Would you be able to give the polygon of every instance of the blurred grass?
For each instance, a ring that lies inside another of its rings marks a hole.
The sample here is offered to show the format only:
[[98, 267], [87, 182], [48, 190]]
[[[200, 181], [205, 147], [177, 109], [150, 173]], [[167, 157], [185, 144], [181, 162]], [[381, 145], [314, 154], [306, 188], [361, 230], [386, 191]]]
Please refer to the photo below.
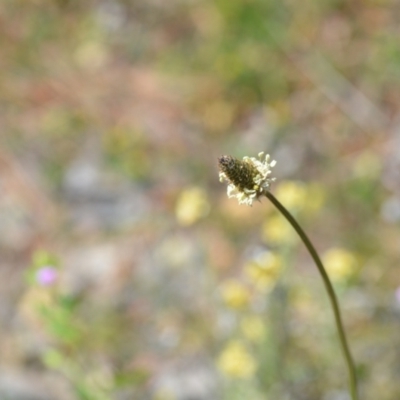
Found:
[[[398, 342], [399, 230], [400, 213], [398, 124], [400, 61], [397, 40], [399, 9], [397, 2], [388, 0], [279, 2], [257, 0], [141, 1], [15, 0], [0, 3], [0, 99], [2, 131], [0, 135], [0, 243], [2, 287], [0, 301], [2, 369], [17, 369], [23, 378], [33, 372], [40, 380], [50, 376], [53, 368], [61, 372], [48, 387], [54, 398], [223, 399], [240, 398], [341, 399], [348, 383], [325, 293], [305, 250], [292, 240], [266, 200], [247, 209], [226, 198], [225, 187], [218, 182], [216, 159], [220, 154], [253, 155], [265, 150], [277, 160], [275, 193], [297, 216], [322, 253], [337, 247], [352, 253], [358, 264], [351, 274], [335, 283], [354, 355], [359, 366], [362, 398], [391, 400], [400, 396]], [[284, 259], [281, 273], [263, 295], [251, 288], [246, 306], [237, 310], [221, 300], [220, 292], [231, 280], [248, 286], [245, 267], [270, 251]], [[50, 297], [52, 313], [42, 314], [27, 300], [39, 296], [34, 282], [23, 283], [24, 270], [35, 268], [31, 255], [42, 247], [58, 257], [61, 281]], [[217, 370], [216, 362], [232, 340], [243, 341], [247, 352], [258, 368], [250, 378], [235, 380]], [[254, 343], [244, 336], [240, 324], [250, 316], [265, 322], [265, 340]], [[63, 335], [78, 328], [82, 333], [67, 346], [63, 345]], [[72, 309], [60, 300], [67, 298], [77, 302]]]

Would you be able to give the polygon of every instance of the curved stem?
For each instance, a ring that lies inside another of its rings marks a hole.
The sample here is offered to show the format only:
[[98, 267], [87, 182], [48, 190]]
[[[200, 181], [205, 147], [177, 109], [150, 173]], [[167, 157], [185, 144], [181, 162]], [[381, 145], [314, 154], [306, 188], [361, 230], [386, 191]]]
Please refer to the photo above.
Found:
[[348, 367], [350, 391], [352, 400], [358, 400], [357, 385], [357, 379], [354, 362], [351, 355], [342, 321], [338, 301], [331, 282], [317, 252], [309, 238], [298, 223], [285, 207], [268, 191], [264, 194], [283, 215], [297, 232], [313, 259], [321, 275], [330, 300], [334, 315], [342, 350]]

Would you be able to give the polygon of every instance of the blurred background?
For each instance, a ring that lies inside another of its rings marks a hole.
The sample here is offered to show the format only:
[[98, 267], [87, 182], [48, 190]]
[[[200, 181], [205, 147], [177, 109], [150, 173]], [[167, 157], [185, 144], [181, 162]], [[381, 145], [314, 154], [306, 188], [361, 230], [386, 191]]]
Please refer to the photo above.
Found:
[[400, 398], [400, 29], [400, 3], [394, 0], [322, 1], [221, 0], [31, 0], [2, 0], [0, 6], [0, 398], [4, 400], [136, 399], [141, 400], [286, 400], [347, 400], [347, 372], [328, 300], [315, 266], [288, 224], [265, 199], [249, 208], [226, 197], [226, 186], [218, 181], [217, 157], [223, 154], [255, 156], [263, 150], [277, 161], [272, 192], [294, 214], [320, 251], [339, 298], [364, 400], [391, 400]]

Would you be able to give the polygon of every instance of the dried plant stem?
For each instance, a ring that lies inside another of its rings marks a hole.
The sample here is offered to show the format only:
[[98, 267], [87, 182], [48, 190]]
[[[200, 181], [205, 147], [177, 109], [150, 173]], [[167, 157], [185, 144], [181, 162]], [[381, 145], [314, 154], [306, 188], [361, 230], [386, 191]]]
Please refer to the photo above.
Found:
[[264, 194], [283, 215], [297, 232], [313, 259], [321, 275], [330, 300], [333, 311], [341, 345], [348, 369], [349, 375], [349, 383], [351, 396], [352, 400], [358, 400], [357, 383], [357, 379], [354, 362], [351, 355], [342, 321], [338, 301], [331, 282], [317, 252], [309, 238], [298, 223], [285, 207], [268, 191]]

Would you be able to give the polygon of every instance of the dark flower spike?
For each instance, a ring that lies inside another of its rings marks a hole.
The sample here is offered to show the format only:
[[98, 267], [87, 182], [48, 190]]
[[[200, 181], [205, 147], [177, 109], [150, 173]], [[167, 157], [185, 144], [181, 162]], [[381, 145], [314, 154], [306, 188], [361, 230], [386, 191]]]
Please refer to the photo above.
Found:
[[275, 166], [276, 161], [269, 162], [270, 156], [266, 155], [263, 162], [264, 153], [259, 153], [258, 158], [250, 157], [245, 157], [241, 160], [225, 155], [218, 158], [220, 171], [219, 175], [221, 183], [225, 179], [228, 183], [227, 191], [228, 197], [236, 197], [240, 204], [252, 205], [253, 201], [263, 195], [268, 198], [293, 227], [305, 245], [314, 261], [321, 275], [331, 303], [339, 336], [341, 346], [349, 372], [349, 378], [350, 392], [352, 400], [358, 400], [357, 377], [355, 365], [348, 345], [337, 298], [328, 275], [314, 246], [300, 225], [284, 206], [278, 201], [270, 191], [270, 185], [275, 179], [268, 176], [271, 174], [271, 168]]
[[253, 201], [268, 191], [271, 183], [276, 179], [268, 176], [271, 174], [271, 168], [275, 166], [276, 161], [269, 162], [270, 156], [266, 155], [263, 162], [264, 152], [258, 153], [258, 159], [254, 157], [243, 157], [243, 160], [239, 160], [231, 156], [225, 155], [218, 158], [220, 171], [219, 176], [221, 182], [226, 181], [228, 182], [227, 194], [229, 198], [236, 197], [240, 204], [252, 205]]

